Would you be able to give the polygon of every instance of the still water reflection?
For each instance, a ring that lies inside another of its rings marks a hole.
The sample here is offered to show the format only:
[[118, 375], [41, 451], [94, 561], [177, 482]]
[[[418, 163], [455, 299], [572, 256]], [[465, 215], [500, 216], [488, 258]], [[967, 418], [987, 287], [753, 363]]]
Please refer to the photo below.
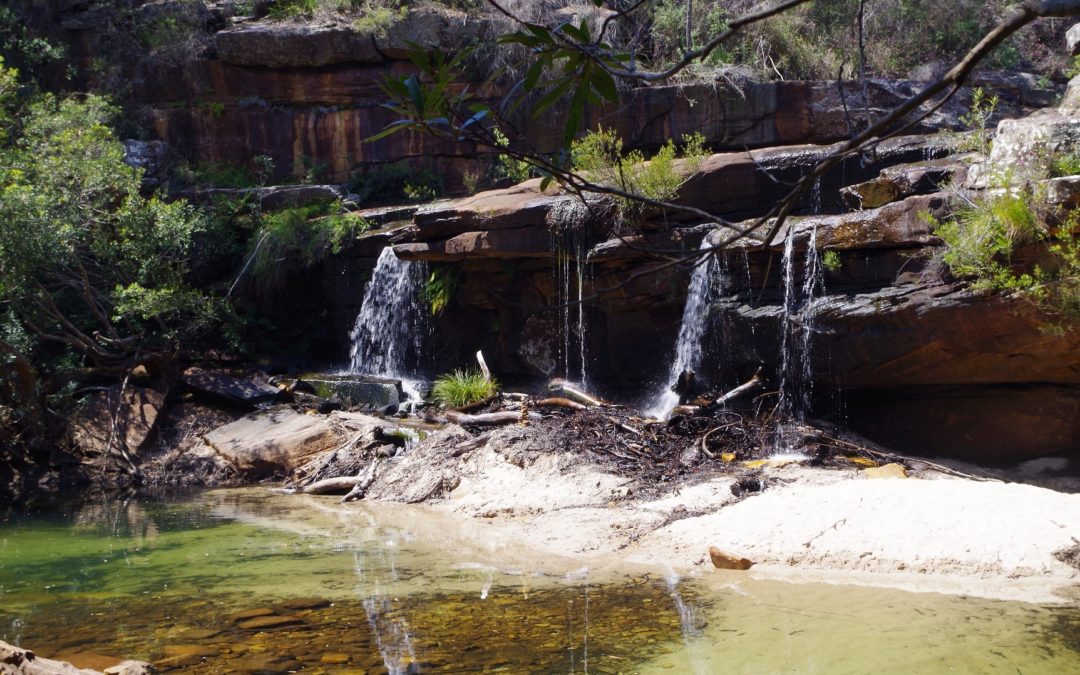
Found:
[[502, 538], [489, 522], [465, 522], [420, 508], [379, 505], [340, 506], [331, 498], [284, 496], [257, 490], [214, 491], [181, 501], [84, 506], [72, 511], [10, 518], [0, 525], [0, 638], [87, 666], [102, 667], [111, 655], [152, 660], [161, 668], [207, 672], [411, 673], [416, 672], [606, 673], [694, 672], [699, 673], [1080, 673], [1080, 607], [1034, 605], [855, 587], [756, 581], [734, 573], [710, 572], [684, 579], [671, 570], [588, 569], [579, 562], [538, 555], [521, 542]]

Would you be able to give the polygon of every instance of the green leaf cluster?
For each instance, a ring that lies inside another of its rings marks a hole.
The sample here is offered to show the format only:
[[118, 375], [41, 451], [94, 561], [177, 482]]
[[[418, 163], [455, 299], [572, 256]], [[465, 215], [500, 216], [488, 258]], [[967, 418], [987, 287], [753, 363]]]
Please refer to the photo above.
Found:
[[457, 266], [442, 264], [434, 266], [428, 279], [422, 291], [423, 300], [427, 303], [433, 316], [439, 315], [451, 302], [460, 284], [460, 273]]
[[[699, 170], [701, 162], [706, 155], [703, 136], [699, 133], [684, 136], [679, 147], [670, 139], [649, 159], [639, 150], [624, 152], [622, 139], [611, 129], [601, 128], [586, 134], [571, 145], [571, 158], [574, 169], [594, 182], [616, 187], [634, 197], [654, 201], [669, 201], [675, 197], [686, 178]], [[617, 197], [617, 205], [624, 218], [639, 218], [649, 209], [649, 205], [630, 197]]]
[[[524, 29], [501, 37], [500, 44], [519, 45], [531, 50], [532, 60], [522, 82], [525, 92], [538, 92], [541, 96], [531, 108], [533, 118], [540, 116], [557, 103], [566, 100], [561, 107], [564, 112], [563, 145], [567, 148], [577, 135], [582, 123], [587, 105], [618, 102], [618, 88], [611, 74], [611, 70], [623, 70], [632, 57], [629, 53], [615, 48], [592, 35], [587, 21], [583, 18], [577, 23], [567, 21], [550, 28], [534, 23], [524, 23]], [[598, 8], [603, 2], [593, 1]]]
[[289, 208], [262, 215], [259, 229], [252, 239], [252, 272], [262, 291], [267, 292], [280, 288], [290, 265], [309, 267], [324, 259], [327, 255], [340, 253], [348, 243], [372, 227], [370, 222], [355, 213], [342, 211], [339, 203], [331, 203]]

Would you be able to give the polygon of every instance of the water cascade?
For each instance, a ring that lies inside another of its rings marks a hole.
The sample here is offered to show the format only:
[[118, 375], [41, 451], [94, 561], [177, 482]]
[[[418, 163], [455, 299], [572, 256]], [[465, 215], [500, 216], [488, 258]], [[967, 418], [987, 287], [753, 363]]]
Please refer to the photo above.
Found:
[[371, 280], [366, 286], [362, 306], [350, 335], [352, 343], [350, 372], [359, 374], [402, 379], [407, 394], [411, 399], [419, 398], [415, 388], [415, 380], [419, 374], [423, 353], [424, 339], [428, 331], [427, 314], [420, 297], [427, 272], [426, 263], [399, 260], [388, 245], [380, 254]]
[[578, 384], [584, 389], [588, 390], [587, 326], [584, 303], [585, 297], [584, 288], [588, 275], [588, 251], [589, 245], [587, 233], [576, 230], [560, 233], [553, 230], [551, 234], [551, 249], [554, 255], [553, 264], [554, 300], [557, 336], [556, 361], [558, 372], [567, 380]]
[[[815, 302], [824, 292], [823, 272], [817, 245], [817, 226], [815, 222], [806, 235], [806, 250], [801, 264], [802, 280], [797, 279], [800, 264], [796, 249], [796, 241], [801, 235], [796, 223], [791, 223], [786, 237], [783, 258], [783, 273], [784, 295], [782, 324], [779, 413], [780, 422], [802, 420], [809, 410], [813, 395], [812, 344], [816, 309]], [[780, 434], [780, 446], [787, 445], [782, 428]]]
[[[671, 389], [685, 370], [697, 370], [701, 362], [702, 340], [706, 333], [709, 301], [711, 291], [722, 284], [723, 273], [716, 256], [708, 255], [698, 259], [692, 274], [680, 329], [676, 344], [674, 357], [666, 383], [655, 404], [646, 414], [660, 419], [665, 418], [679, 402], [679, 395]], [[702, 249], [710, 245], [707, 237], [702, 243]]]

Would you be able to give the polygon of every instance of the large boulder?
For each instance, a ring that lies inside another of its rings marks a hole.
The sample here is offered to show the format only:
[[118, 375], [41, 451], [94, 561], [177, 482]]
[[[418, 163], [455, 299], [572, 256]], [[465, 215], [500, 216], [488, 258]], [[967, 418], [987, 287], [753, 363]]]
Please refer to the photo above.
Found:
[[70, 426], [73, 444], [86, 456], [101, 456], [109, 454], [111, 450], [122, 450], [134, 456], [143, 447], [155, 425], [165, 402], [165, 394], [158, 390], [128, 385], [122, 392], [119, 386], [94, 394], [74, 417]]
[[374, 26], [368, 29], [332, 22], [304, 23], [263, 20], [244, 23], [218, 32], [215, 37], [219, 59], [235, 65], [280, 68], [316, 67], [347, 63], [380, 63], [388, 59], [405, 60], [413, 47], [427, 48], [466, 44], [486, 34], [491, 27], [463, 12], [433, 6], [412, 10], [406, 15], [388, 16], [386, 26]]
[[232, 423], [216, 429], [202, 436], [204, 444], [246, 478], [253, 479], [287, 475], [319, 455], [334, 450], [348, 441], [375, 440], [385, 423], [379, 419], [356, 413], [334, 412], [327, 416], [301, 414], [290, 408], [282, 407], [250, 414]]
[[1067, 30], [1066, 35], [1066, 46], [1069, 53], [1074, 56], [1080, 55], [1080, 23], [1076, 23]]

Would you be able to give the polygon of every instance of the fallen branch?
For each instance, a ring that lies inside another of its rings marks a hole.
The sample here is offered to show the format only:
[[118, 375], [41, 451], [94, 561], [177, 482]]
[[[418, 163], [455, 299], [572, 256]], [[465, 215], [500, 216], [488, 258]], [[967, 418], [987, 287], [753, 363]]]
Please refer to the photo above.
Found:
[[733, 401], [743, 397], [751, 395], [765, 388], [765, 380], [762, 376], [762, 370], [760, 367], [750, 380], [724, 394], [703, 409], [710, 411], [727, 405]]
[[629, 426], [610, 416], [605, 416], [605, 418], [618, 428], [626, 432], [633, 434], [637, 436], [642, 436], [642, 432], [635, 428]]
[[874, 457], [892, 462], [900, 462], [909, 464], [920, 463], [943, 473], [961, 478], [985, 482], [1005, 482], [999, 479], [965, 473], [949, 467], [920, 458], [911, 458], [895, 453], [876, 450], [860, 445], [848, 442], [837, 438], [822, 434], [823, 439], [865, 453]]
[[362, 476], [346, 476], [323, 479], [306, 486], [295, 489], [295, 493], [300, 494], [311, 494], [316, 495], [342, 493], [348, 492], [362, 481]]
[[450, 452], [450, 457], [459, 457], [464, 454], [472, 451], [486, 444], [492, 433], [488, 432], [462, 442], [453, 447]]
[[536, 406], [553, 407], [560, 407], [575, 410], [585, 410], [588, 406], [566, 398], [560, 397], [552, 397], [543, 399], [535, 403]]
[[490, 370], [487, 365], [483, 355], [481, 351], [477, 351], [476, 356], [480, 369], [484, 376], [486, 381], [491, 381], [492, 378]]
[[[476, 426], [493, 426], [516, 423], [522, 420], [522, 414], [514, 411], [487, 413], [474, 415], [452, 411], [446, 411], [445, 416], [448, 421], [461, 426], [471, 425]], [[539, 413], [530, 413], [527, 418], [531, 421], [539, 421], [543, 419]]]
[[367, 490], [375, 480], [379, 461], [373, 460], [366, 471], [362, 476], [358, 475], [359, 480], [349, 492], [342, 497], [341, 503], [345, 503], [361, 499], [365, 496]]
[[596, 407], [604, 405], [602, 401], [576, 388], [561, 380], [554, 380], [549, 385], [549, 391], [554, 394], [560, 394], [564, 397], [590, 407]]
[[493, 395], [482, 400], [454, 408], [453, 410], [461, 413], [465, 413], [483, 408], [492, 402], [496, 397]]

